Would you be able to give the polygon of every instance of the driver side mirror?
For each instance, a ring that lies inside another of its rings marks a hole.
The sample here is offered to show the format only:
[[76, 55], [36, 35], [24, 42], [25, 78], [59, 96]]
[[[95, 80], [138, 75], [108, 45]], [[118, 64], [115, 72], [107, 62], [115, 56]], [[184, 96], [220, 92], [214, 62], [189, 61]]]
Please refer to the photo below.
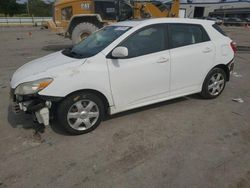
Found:
[[121, 46], [120, 47], [116, 47], [112, 52], [112, 57], [117, 58], [123, 58], [128, 56], [128, 48]]

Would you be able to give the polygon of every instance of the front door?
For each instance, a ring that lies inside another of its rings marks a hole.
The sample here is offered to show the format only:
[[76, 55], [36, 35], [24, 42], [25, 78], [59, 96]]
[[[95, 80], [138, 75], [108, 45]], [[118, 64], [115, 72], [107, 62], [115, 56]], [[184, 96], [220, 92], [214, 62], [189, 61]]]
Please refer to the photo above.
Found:
[[121, 111], [148, 104], [168, 96], [170, 88], [170, 53], [167, 46], [166, 39], [166, 29], [164, 24], [158, 24], [143, 28], [131, 35], [118, 46], [128, 47], [128, 57], [121, 59], [107, 59], [108, 63], [110, 78], [111, 88], [115, 106]]

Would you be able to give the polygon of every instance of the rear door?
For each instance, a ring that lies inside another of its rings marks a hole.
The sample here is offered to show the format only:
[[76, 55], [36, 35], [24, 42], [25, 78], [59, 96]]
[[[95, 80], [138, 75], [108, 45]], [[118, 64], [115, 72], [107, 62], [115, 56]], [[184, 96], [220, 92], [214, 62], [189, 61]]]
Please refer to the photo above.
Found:
[[176, 95], [192, 93], [192, 92], [199, 91], [201, 88], [202, 83], [209, 69], [212, 65], [214, 60], [214, 54], [215, 50], [213, 44], [210, 39], [204, 28], [200, 25], [192, 24], [169, 24], [169, 39], [170, 43], [171, 69], [171, 95]]

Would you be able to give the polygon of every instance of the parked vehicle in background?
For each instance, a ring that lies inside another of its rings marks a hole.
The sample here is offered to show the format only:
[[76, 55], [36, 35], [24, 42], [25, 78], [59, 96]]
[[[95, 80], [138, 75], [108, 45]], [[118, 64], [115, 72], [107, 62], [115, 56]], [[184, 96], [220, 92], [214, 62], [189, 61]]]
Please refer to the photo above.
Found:
[[72, 48], [54, 53], [28, 63], [19, 68], [14, 74], [11, 80], [11, 84], [14, 106], [26, 112], [34, 114], [39, 123], [49, 125], [49, 113], [55, 113], [60, 123], [70, 134], [82, 134], [94, 130], [100, 123], [104, 116], [179, 97], [196, 93], [200, 93], [202, 97], [209, 99], [217, 98], [224, 89], [234, 65], [234, 55], [236, 48], [231, 39], [225, 35], [218, 25], [211, 21], [191, 19], [159, 18], [136, 21], [126, 21], [107, 26], [94, 33], [77, 45]]
[[[237, 8], [236, 7], [234, 8], [230, 7], [232, 8], [227, 7], [229, 8], [222, 8], [222, 7], [218, 9], [216, 9], [212, 12], [209, 13], [209, 16], [212, 17], [229, 18], [238, 18], [242, 19], [250, 16], [250, 9], [249, 4], [248, 6], [246, 5], [245, 7]], [[237, 3], [235, 2], [235, 4], [239, 4]], [[246, 3], [248, 4], [250, 3]]]
[[230, 18], [226, 18], [223, 20], [223, 24], [226, 26], [242, 26], [243, 24], [243, 20], [239, 19], [241, 18], [232, 17], [228, 17]]
[[242, 21], [248, 24], [250, 24], [250, 17], [245, 17], [247, 18], [242, 18]]
[[114, 22], [127, 20], [130, 19], [143, 19], [148, 18], [171, 17], [178, 17], [179, 13], [179, 7], [180, 3], [179, 0], [170, 0], [164, 3], [160, 0], [152, 1], [121, 0], [90, 0], [86, 1], [78, 0], [56, 0], [54, 7], [54, 20], [49, 22], [48, 21], [48, 26], [51, 30], [64, 35], [72, 40], [73, 44], [77, 44], [86, 37], [104, 26]]
[[199, 17], [201, 18], [196, 18], [199, 19], [210, 20], [215, 22], [216, 24], [220, 25], [224, 22], [223, 21], [221, 18], [213, 17]]
[[215, 21], [216, 23], [216, 24], [220, 25], [224, 22], [223, 21], [221, 18], [217, 17], [208, 17], [205, 19]]

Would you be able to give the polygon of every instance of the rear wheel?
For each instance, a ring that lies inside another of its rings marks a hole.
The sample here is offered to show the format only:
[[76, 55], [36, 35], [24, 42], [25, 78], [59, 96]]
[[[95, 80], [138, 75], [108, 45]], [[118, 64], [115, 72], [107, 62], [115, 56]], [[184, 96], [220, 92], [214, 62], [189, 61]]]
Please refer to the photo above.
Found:
[[104, 106], [102, 100], [97, 96], [91, 93], [89, 93], [79, 92], [68, 97], [62, 101], [58, 107], [57, 116], [60, 123], [65, 129], [68, 132], [72, 134], [84, 134], [89, 132], [92, 131], [97, 128], [103, 118], [104, 112]]
[[201, 96], [208, 99], [216, 98], [217, 97], [221, 94], [225, 87], [226, 83], [226, 74], [224, 70], [220, 68], [215, 68], [209, 72], [203, 84], [202, 93], [201, 91]]
[[81, 23], [77, 25], [76, 26], [73, 30], [71, 38], [72, 38], [73, 45], [74, 44], [76, 44], [80, 42], [86, 38], [90, 35], [97, 30], [98, 30], [98, 27], [95, 25], [91, 23], [85, 22], [83, 23]]

